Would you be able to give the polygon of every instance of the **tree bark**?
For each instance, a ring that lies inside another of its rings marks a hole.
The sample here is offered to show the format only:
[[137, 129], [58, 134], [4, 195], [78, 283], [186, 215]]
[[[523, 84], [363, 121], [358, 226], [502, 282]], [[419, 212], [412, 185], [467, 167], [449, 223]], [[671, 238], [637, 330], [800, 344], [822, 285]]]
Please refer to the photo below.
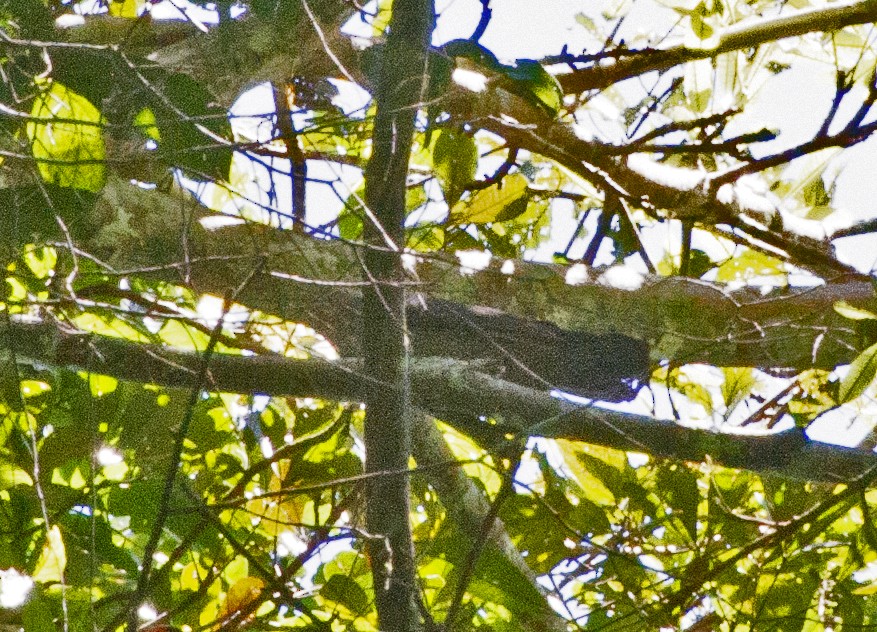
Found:
[[[365, 172], [365, 199], [369, 214], [366, 224], [366, 241], [373, 246], [364, 253], [365, 278], [372, 284], [362, 292], [362, 343], [365, 373], [375, 378], [383, 387], [367, 393], [365, 432], [366, 473], [406, 469], [411, 455], [405, 284], [406, 277], [401, 258], [405, 244], [405, 227], [407, 179], [416, 112], [426, 88], [426, 58], [435, 16], [431, 0], [395, 0], [382, 59], [382, 73], [376, 91], [376, 117], [373, 135], [373, 153]], [[373, 477], [367, 486], [366, 526], [373, 537], [368, 544], [375, 589], [375, 597], [380, 628], [389, 632], [406, 632], [421, 629], [417, 607], [418, 590], [409, 517], [410, 492], [408, 476]]]
[[[677, 460], [710, 461], [718, 465], [796, 479], [834, 483], [848, 481], [877, 465], [877, 452], [802, 439], [800, 432], [756, 436], [720, 433], [685, 427], [673, 421], [615, 411], [597, 406], [583, 406], [557, 399], [545, 392], [518, 385], [484, 373], [468, 363], [445, 358], [413, 359], [410, 368], [412, 404], [481, 442], [500, 441], [506, 432], [580, 441]], [[59, 330], [58, 323], [15, 323], [10, 334], [0, 324], [0, 335], [15, 338], [18, 362], [40, 367], [49, 366], [107, 374], [122, 380], [179, 388], [188, 387], [201, 359], [197, 352], [173, 350], [111, 338]], [[208, 387], [221, 392], [264, 393], [276, 396], [316, 397], [346, 401], [364, 401], [370, 392], [382, 393], [386, 387], [364, 371], [361, 360], [293, 360], [277, 356], [252, 356], [213, 354]], [[501, 425], [484, 423], [485, 417], [505, 420]]]

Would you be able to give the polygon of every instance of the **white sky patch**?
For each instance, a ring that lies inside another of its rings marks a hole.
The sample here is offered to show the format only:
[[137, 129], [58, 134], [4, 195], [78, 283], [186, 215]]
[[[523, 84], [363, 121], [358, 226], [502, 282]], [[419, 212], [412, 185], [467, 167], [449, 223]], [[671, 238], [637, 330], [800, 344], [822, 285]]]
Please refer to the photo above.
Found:
[[645, 276], [641, 273], [626, 266], [612, 266], [604, 272], [598, 280], [603, 284], [620, 289], [631, 290], [638, 290], [645, 283]]
[[763, 182], [749, 179], [742, 179], [735, 183], [722, 185], [717, 192], [717, 200], [724, 204], [737, 204], [741, 209], [749, 210], [769, 215], [774, 213], [780, 208], [780, 204], [776, 197], [768, 191]]
[[863, 568], [852, 573], [852, 576], [854, 580], [860, 583], [869, 583], [877, 580], [877, 562], [870, 562]]
[[80, 26], [85, 24], [85, 19], [83, 15], [69, 14], [65, 14], [58, 17], [55, 21], [56, 27], [60, 29], [69, 28]]
[[264, 435], [259, 441], [260, 449], [263, 458], [267, 459], [271, 459], [274, 454], [274, 448], [270, 438]]
[[457, 84], [464, 88], [473, 92], [484, 92], [487, 87], [487, 77], [480, 72], [458, 68], [452, 72], [452, 80]]
[[599, 95], [587, 103], [586, 110], [591, 113], [596, 113], [608, 120], [615, 120], [622, 116], [622, 112], [618, 105], [608, 98], [602, 95]]
[[648, 454], [636, 453], [631, 452], [627, 454], [628, 465], [635, 469], [646, 465], [650, 462], [651, 458]]
[[371, 99], [371, 95], [361, 87], [348, 81], [339, 79], [329, 78], [328, 81], [334, 85], [339, 92], [332, 100], [332, 104], [341, 108], [345, 115], [350, 115], [358, 111], [364, 110]]
[[850, 447], [856, 447], [873, 432], [877, 418], [877, 405], [871, 397], [864, 396], [858, 399], [822, 414], [808, 427], [807, 433], [811, 440]]
[[464, 250], [456, 253], [458, 259], [460, 263], [460, 274], [471, 274], [483, 270], [489, 266], [492, 256], [490, 252], [477, 250]]
[[234, 134], [261, 143], [267, 143], [272, 140], [274, 131], [272, 118], [275, 113], [273, 90], [270, 84], [266, 82], [257, 85], [241, 94], [235, 101], [229, 111], [231, 128]]
[[[216, 11], [203, 8], [184, 0], [176, 0], [173, 2], [161, 2], [156, 5], [151, 7], [150, 12], [153, 19], [160, 20], [185, 20], [189, 21], [200, 30], [204, 32], [208, 32], [207, 24], [214, 24], [218, 23], [218, 15]], [[241, 14], [233, 9], [231, 14]]]
[[688, 169], [664, 164], [655, 161], [643, 154], [633, 154], [627, 160], [627, 164], [630, 169], [660, 185], [671, 187], [681, 190], [692, 190], [703, 184], [706, 177], [706, 171]]
[[513, 275], [515, 271], [515, 264], [513, 260], [509, 259], [509, 260], [504, 261], [502, 265], [500, 270], [502, 274], [509, 275]]
[[592, 129], [588, 126], [582, 124], [578, 122], [574, 122], [571, 126], [577, 138], [581, 140], [587, 141], [591, 141], [594, 139], [594, 135]]
[[18, 608], [25, 603], [34, 585], [32, 578], [22, 574], [14, 568], [6, 570], [0, 570], [0, 607], [10, 609]]
[[243, 323], [247, 321], [249, 317], [249, 310], [241, 306], [232, 306], [230, 310], [227, 314], [222, 314], [224, 299], [211, 295], [205, 294], [199, 299], [196, 311], [198, 316], [203, 319], [208, 326], [215, 327], [221, 317], [225, 324]]
[[137, 613], [139, 618], [144, 621], [153, 621], [157, 618], [158, 614], [156, 610], [152, 605], [148, 604], [142, 604], [138, 609]]
[[414, 254], [410, 252], [404, 252], [401, 256], [401, 260], [404, 270], [410, 274], [415, 274], [417, 269], [418, 257]]
[[575, 286], [584, 284], [590, 281], [590, 273], [588, 267], [582, 263], [578, 263], [568, 267], [565, 277], [565, 283], [568, 285]]
[[308, 547], [306, 542], [295, 535], [293, 531], [287, 530], [279, 533], [278, 554], [281, 556], [287, 556], [298, 555], [306, 551]]
[[798, 234], [820, 240], [824, 239], [841, 229], [847, 228], [855, 222], [847, 212], [837, 210], [821, 220], [809, 219], [781, 209], [782, 218], [784, 227]]
[[245, 220], [241, 218], [228, 215], [217, 214], [204, 217], [199, 219], [199, 224], [206, 230], [211, 231], [220, 229], [225, 227], [244, 224]]
[[99, 464], [103, 466], [111, 465], [115, 465], [123, 462], [123, 455], [116, 449], [108, 446], [104, 446], [98, 450], [96, 457]]

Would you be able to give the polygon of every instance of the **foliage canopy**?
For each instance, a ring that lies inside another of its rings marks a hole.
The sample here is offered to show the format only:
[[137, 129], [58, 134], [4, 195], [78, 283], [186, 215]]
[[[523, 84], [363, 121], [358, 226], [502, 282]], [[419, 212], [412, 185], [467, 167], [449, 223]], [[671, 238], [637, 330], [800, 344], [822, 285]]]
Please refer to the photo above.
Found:
[[[746, 630], [855, 630], [877, 626], [877, 544], [874, 436], [877, 318], [872, 271], [848, 263], [874, 241], [875, 219], [844, 220], [851, 182], [841, 171], [867, 159], [877, 97], [876, 3], [672, 0], [588, 5], [576, 16], [569, 42], [547, 42], [552, 54], [528, 60], [498, 34], [538, 15], [509, 15], [487, 0], [471, 3], [467, 32], [437, 42], [457, 8], [439, 3], [436, 32], [429, 1], [259, 0], [236, 2], [0, 0], [0, 230], [5, 281], [0, 314], [0, 629], [47, 630]], [[760, 123], [761, 97], [779, 85], [809, 91], [769, 107], [785, 120], [775, 130]], [[813, 123], [804, 134], [790, 124], [798, 117]]]

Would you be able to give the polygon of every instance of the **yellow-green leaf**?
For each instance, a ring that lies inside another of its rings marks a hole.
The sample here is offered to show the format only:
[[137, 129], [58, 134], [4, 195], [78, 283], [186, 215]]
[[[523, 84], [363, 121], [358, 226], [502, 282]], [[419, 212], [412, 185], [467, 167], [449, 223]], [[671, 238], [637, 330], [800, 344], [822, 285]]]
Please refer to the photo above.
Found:
[[263, 580], [257, 577], [247, 576], [237, 581], [229, 588], [222, 611], [223, 617], [226, 617], [246, 608], [257, 599], [258, 599], [265, 585]]
[[57, 82], [52, 82], [35, 100], [31, 113], [33, 120], [26, 127], [27, 137], [42, 178], [47, 182], [61, 186], [98, 192], [105, 184], [105, 146], [102, 134], [102, 118], [98, 109], [85, 98]]
[[854, 359], [846, 376], [840, 382], [838, 393], [838, 403], [845, 403], [857, 398], [869, 387], [877, 373], [877, 343], [869, 347]]
[[57, 251], [51, 247], [34, 247], [27, 250], [24, 255], [24, 260], [32, 272], [37, 278], [42, 279], [48, 278], [54, 271], [55, 265], [57, 261]]
[[137, 18], [145, 4], [144, 0], [113, 0], [109, 6], [109, 14], [113, 16], [127, 18]]
[[434, 145], [432, 153], [432, 164], [434, 172], [444, 193], [445, 199], [449, 206], [455, 205], [459, 200], [467, 185], [471, 183], [475, 177], [478, 163], [478, 150], [473, 138], [460, 130], [450, 128], [441, 131]]
[[46, 540], [33, 574], [33, 581], [43, 583], [57, 583], [62, 581], [67, 562], [66, 551], [60, 531], [56, 524], [48, 531]]
[[144, 108], [135, 116], [133, 123], [134, 127], [142, 132], [145, 137], [155, 141], [161, 141], [160, 133], [156, 123], [156, 119], [153, 111], [149, 108]]
[[612, 493], [599, 478], [589, 471], [578, 457], [577, 452], [582, 450], [582, 444], [575, 443], [564, 440], [557, 440], [557, 445], [563, 457], [564, 463], [574, 478], [586, 498], [597, 505], [604, 506], [615, 504], [616, 500]]
[[866, 320], [877, 319], [877, 315], [871, 311], [856, 307], [845, 301], [836, 301], [833, 306], [834, 310], [840, 315], [851, 320]]
[[412, 249], [418, 252], [434, 252], [440, 250], [444, 246], [445, 236], [445, 232], [442, 227], [433, 225], [424, 225], [422, 226], [415, 226], [407, 231], [407, 246]]
[[863, 596], [872, 595], [877, 593], [877, 583], [873, 583], [857, 588], [852, 591], [853, 594]]
[[716, 281], [722, 283], [750, 280], [755, 277], [764, 276], [786, 275], [786, 270], [783, 261], [748, 248], [742, 253], [729, 260], [718, 268]]
[[474, 223], [479, 224], [495, 221], [507, 207], [527, 194], [528, 181], [522, 174], [514, 174], [505, 178], [500, 182], [478, 192], [466, 201], [461, 201], [454, 205], [450, 212], [449, 223], [454, 224]]

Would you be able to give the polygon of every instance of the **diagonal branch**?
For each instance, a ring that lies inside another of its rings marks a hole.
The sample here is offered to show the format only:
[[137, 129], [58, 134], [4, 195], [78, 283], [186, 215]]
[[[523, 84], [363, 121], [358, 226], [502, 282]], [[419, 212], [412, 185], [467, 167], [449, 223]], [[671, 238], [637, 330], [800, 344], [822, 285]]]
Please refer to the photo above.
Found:
[[734, 25], [721, 34], [716, 45], [711, 48], [697, 49], [680, 46], [663, 49], [648, 49], [623, 56], [608, 56], [586, 68], [556, 76], [566, 93], [579, 93], [589, 90], [604, 89], [618, 82], [650, 72], [665, 70], [687, 62], [714, 57], [723, 53], [757, 47], [770, 42], [816, 32], [835, 32], [845, 27], [877, 21], [877, 4], [872, 0], [863, 0], [854, 2], [835, 3], [771, 18], [760, 18], [756, 21], [747, 21]]

